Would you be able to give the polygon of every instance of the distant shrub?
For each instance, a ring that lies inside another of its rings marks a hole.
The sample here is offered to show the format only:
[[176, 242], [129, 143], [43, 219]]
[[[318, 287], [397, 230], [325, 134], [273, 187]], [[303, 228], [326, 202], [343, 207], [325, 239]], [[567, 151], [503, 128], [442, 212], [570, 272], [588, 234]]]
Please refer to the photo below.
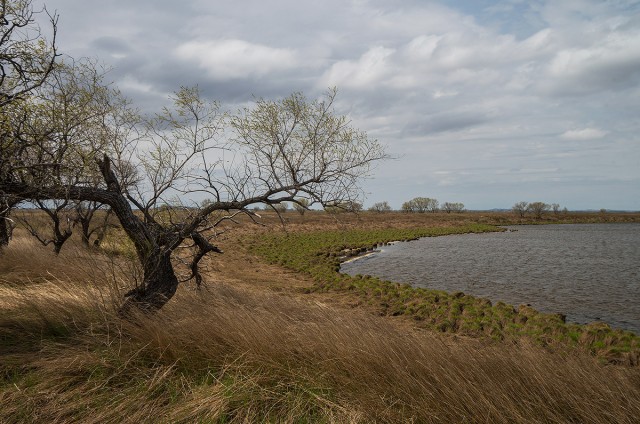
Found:
[[369, 211], [371, 211], [380, 213], [389, 212], [393, 209], [391, 207], [386, 200], [382, 202], [378, 202], [369, 208]]
[[442, 210], [446, 212], [447, 213], [455, 212], [459, 213], [464, 212], [465, 208], [463, 203], [457, 202], [445, 202], [442, 206]]
[[402, 212], [412, 212], [423, 213], [428, 211], [433, 212], [437, 212], [439, 209], [439, 200], [432, 198], [421, 197], [417, 197], [407, 202], [403, 203], [402, 208]]

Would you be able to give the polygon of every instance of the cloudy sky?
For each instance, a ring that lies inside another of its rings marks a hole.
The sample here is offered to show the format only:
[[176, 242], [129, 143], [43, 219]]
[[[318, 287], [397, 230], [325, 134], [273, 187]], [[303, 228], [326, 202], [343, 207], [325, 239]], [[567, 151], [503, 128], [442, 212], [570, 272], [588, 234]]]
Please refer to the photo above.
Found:
[[339, 87], [338, 111], [349, 115], [354, 125], [381, 141], [396, 159], [381, 164], [364, 186], [367, 194], [366, 206], [385, 199], [398, 209], [403, 201], [419, 196], [464, 203], [468, 209], [510, 208], [517, 201], [544, 201], [575, 209], [613, 209], [640, 210], [640, 0], [453, 0], [449, 1], [407, 0], [243, 0], [229, 1], [185, 0], [49, 0], [46, 7], [59, 11], [60, 50], [73, 57], [92, 57], [113, 68], [110, 75], [123, 92], [147, 111], [159, 107], [170, 93], [183, 85], [198, 84], [205, 94], [232, 109], [254, 97], [278, 98], [299, 90], [314, 98], [331, 86]]

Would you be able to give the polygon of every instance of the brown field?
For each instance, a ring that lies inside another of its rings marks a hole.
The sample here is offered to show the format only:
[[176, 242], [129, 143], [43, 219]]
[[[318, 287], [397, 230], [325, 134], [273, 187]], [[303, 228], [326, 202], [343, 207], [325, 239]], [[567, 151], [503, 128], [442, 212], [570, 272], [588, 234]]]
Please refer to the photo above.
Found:
[[[415, 327], [410, 318], [379, 316], [377, 309], [345, 294], [310, 292], [312, 278], [265, 262], [248, 252], [241, 241], [251, 233], [364, 228], [408, 228], [478, 222], [494, 224], [525, 223], [508, 213], [420, 214], [383, 214], [337, 215], [311, 213], [301, 216], [291, 210], [283, 215], [287, 225], [283, 227], [272, 213], [263, 213], [268, 226], [229, 225], [218, 241], [225, 253], [207, 258], [205, 288], [198, 292], [188, 282], [160, 312], [124, 321], [115, 312], [123, 292], [130, 288], [140, 271], [126, 256], [85, 249], [74, 236], [57, 257], [18, 228], [9, 247], [0, 252], [0, 422], [136, 422], [283, 422], [568, 423], [636, 423], [640, 415], [640, 367], [611, 366], [579, 350], [548, 350], [524, 340], [495, 341], [432, 332]], [[551, 222], [640, 222], [640, 214], [590, 214], [548, 215]], [[118, 251], [118, 237], [113, 236], [106, 252]]]

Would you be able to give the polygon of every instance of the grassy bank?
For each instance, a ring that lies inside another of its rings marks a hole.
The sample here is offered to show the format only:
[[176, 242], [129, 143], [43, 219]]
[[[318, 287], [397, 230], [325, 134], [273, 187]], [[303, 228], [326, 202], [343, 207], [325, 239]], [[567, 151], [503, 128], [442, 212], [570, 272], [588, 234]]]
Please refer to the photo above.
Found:
[[316, 282], [315, 291], [347, 292], [364, 302], [375, 307], [384, 315], [402, 315], [410, 317], [421, 327], [437, 331], [477, 337], [488, 337], [495, 340], [517, 340], [524, 337], [542, 346], [554, 349], [578, 348], [600, 357], [608, 362], [629, 365], [638, 365], [640, 361], [640, 337], [630, 332], [612, 329], [604, 323], [581, 325], [566, 323], [562, 315], [541, 313], [525, 305], [516, 308], [501, 302], [493, 304], [487, 299], [466, 295], [462, 292], [450, 293], [386, 281], [367, 275], [350, 276], [339, 273], [340, 262], [351, 256], [361, 254], [385, 243], [397, 240], [412, 240], [417, 238], [453, 234], [498, 231], [494, 226], [473, 223], [460, 225], [417, 229], [388, 229], [302, 232], [265, 235], [252, 239], [251, 250], [272, 263], [311, 275]]

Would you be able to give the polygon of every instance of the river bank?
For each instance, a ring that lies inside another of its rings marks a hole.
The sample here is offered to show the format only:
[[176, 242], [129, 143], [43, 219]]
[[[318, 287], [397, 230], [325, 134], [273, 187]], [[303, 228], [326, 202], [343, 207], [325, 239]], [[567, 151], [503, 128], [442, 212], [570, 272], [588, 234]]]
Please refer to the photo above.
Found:
[[640, 362], [640, 338], [631, 332], [613, 329], [605, 323], [594, 323], [587, 325], [567, 323], [563, 313], [541, 313], [528, 305], [510, 305], [503, 302], [493, 303], [486, 298], [471, 296], [461, 291], [451, 292], [421, 288], [384, 280], [368, 275], [345, 275], [339, 273], [341, 262], [351, 256], [373, 250], [378, 245], [396, 240], [407, 240], [438, 235], [493, 231], [498, 231], [497, 227], [484, 224], [465, 224], [411, 230], [394, 228], [366, 230], [361, 228], [352, 230], [295, 232], [265, 235], [253, 241], [252, 251], [271, 262], [311, 276], [317, 282], [311, 291], [347, 293], [376, 308], [380, 314], [394, 316], [405, 316], [413, 320], [417, 326], [440, 332], [458, 334], [474, 337], [484, 337], [502, 341], [510, 339], [527, 338], [538, 344], [552, 348], [582, 349], [612, 363], [636, 365]]
[[527, 304], [542, 312], [565, 314], [569, 322], [581, 324], [603, 322], [617, 328], [640, 333], [640, 263], [640, 225], [632, 223], [610, 223], [606, 224], [560, 224], [548, 226], [528, 225], [506, 227], [508, 232], [487, 234], [477, 237], [472, 235], [441, 238], [425, 238], [412, 242], [383, 247], [382, 251], [368, 256], [359, 261], [342, 263], [341, 271], [351, 275], [370, 274], [382, 279], [451, 292], [461, 291], [467, 294], [516, 305]]

